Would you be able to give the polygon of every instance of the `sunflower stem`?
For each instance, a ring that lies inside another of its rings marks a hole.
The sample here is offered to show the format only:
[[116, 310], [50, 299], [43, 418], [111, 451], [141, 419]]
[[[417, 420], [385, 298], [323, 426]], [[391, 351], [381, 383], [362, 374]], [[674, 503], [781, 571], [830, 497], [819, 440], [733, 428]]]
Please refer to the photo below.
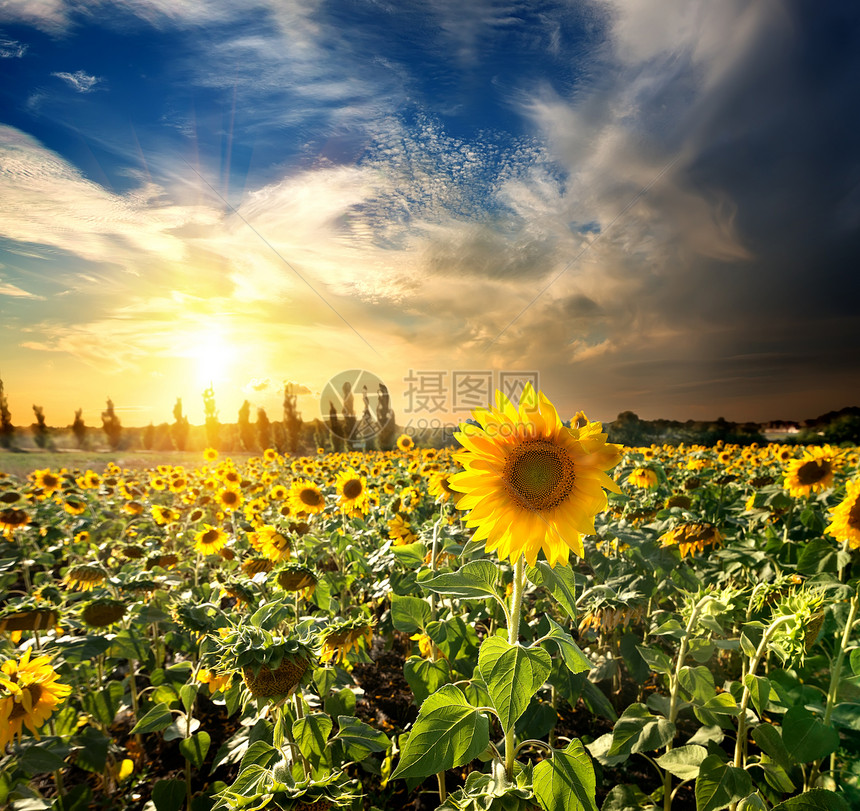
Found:
[[[827, 697], [823, 724], [829, 725], [838, 696], [841, 674], [847, 649], [860, 606], [860, 589], [858, 589], [851, 600], [849, 611], [836, 659], [831, 670], [831, 677]], [[820, 772], [821, 762], [814, 763], [808, 784], [811, 789]], [[830, 755], [830, 768], [831, 774], [835, 769], [835, 752]]]
[[[523, 556], [519, 555], [514, 565], [513, 582], [510, 615], [508, 629], [508, 644], [513, 645], [518, 643], [525, 575], [524, 560]], [[505, 732], [504, 738], [505, 758], [505, 769], [508, 779], [513, 781], [514, 777], [515, 749], [515, 730], [513, 722]]]

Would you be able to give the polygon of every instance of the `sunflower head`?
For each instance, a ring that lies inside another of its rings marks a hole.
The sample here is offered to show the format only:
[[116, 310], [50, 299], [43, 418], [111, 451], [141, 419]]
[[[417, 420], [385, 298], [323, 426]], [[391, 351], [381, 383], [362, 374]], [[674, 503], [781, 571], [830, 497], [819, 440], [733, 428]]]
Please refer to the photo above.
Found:
[[81, 618], [88, 625], [92, 627], [105, 627], [120, 621], [125, 617], [127, 610], [125, 602], [109, 598], [99, 598], [86, 603], [81, 612]]
[[333, 659], [339, 664], [345, 663], [351, 651], [359, 652], [361, 640], [364, 640], [365, 646], [369, 647], [372, 641], [373, 623], [364, 618], [359, 617], [334, 623], [330, 625], [320, 634], [321, 648], [320, 660], [327, 663]]
[[227, 533], [220, 529], [208, 524], [204, 524], [203, 529], [195, 534], [195, 542], [194, 549], [202, 554], [211, 554], [219, 552], [226, 544], [228, 537]]
[[15, 508], [8, 508], [0, 510], [0, 532], [7, 537], [11, 537], [13, 531], [28, 524], [30, 519], [28, 514], [23, 510]]
[[107, 574], [103, 568], [97, 564], [80, 564], [70, 568], [67, 573], [65, 580], [67, 585], [81, 591], [88, 591], [93, 589], [102, 583], [106, 580]]
[[470, 511], [465, 524], [476, 529], [474, 540], [485, 540], [487, 550], [513, 562], [523, 555], [532, 566], [541, 550], [551, 565], [567, 562], [569, 551], [583, 555], [582, 534], [594, 532], [594, 516], [608, 505], [604, 489], [620, 492], [618, 485], [605, 473], [621, 460], [620, 446], [607, 443], [599, 422], [576, 428], [566, 427], [548, 398], [527, 384], [516, 408], [502, 392], [497, 392], [496, 407], [474, 411], [476, 424], [466, 423], [455, 437], [465, 449], [454, 456], [465, 469], [450, 478], [450, 488], [463, 494], [457, 504], [458, 509]]
[[406, 452], [412, 450], [415, 446], [414, 441], [410, 435], [404, 433], [397, 438], [396, 443], [398, 450]]
[[785, 477], [785, 488], [789, 490], [790, 495], [797, 497], [819, 492], [832, 486], [839, 453], [829, 446], [824, 447], [808, 449], [800, 459], [793, 459], [788, 462]]
[[311, 480], [305, 479], [294, 482], [290, 491], [290, 506], [296, 514], [302, 513], [313, 514], [322, 512], [325, 507], [325, 499], [319, 486]]

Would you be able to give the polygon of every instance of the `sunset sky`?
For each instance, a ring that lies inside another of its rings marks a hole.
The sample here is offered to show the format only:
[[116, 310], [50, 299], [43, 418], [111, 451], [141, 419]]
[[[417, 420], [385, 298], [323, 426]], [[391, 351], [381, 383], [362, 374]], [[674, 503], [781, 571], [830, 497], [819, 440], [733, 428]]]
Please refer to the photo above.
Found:
[[[95, 425], [109, 395], [125, 425], [167, 422], [178, 396], [193, 424], [203, 422], [202, 392], [211, 381], [222, 421], [233, 422], [244, 398], [279, 418], [284, 381], [300, 385], [302, 415], [313, 419], [326, 381], [344, 370], [367, 369], [388, 385], [398, 420], [456, 417], [454, 379], [532, 372], [566, 418], [578, 410], [604, 421], [629, 408], [645, 418], [758, 420], [807, 418], [860, 400], [860, 3], [760, 0], [595, 0], [588, 2], [457, 0], [0, 0], [0, 371], [15, 424], [30, 424], [33, 404], [43, 405], [49, 425], [70, 424], [77, 407]], [[423, 412], [406, 394], [423, 386]]]

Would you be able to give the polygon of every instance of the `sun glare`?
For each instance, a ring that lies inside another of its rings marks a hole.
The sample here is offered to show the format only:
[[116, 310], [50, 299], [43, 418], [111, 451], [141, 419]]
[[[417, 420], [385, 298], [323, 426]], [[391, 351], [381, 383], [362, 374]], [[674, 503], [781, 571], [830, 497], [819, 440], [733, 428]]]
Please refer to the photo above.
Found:
[[196, 383], [203, 386], [228, 381], [231, 375], [231, 369], [236, 359], [236, 351], [231, 343], [222, 332], [215, 329], [199, 332], [190, 343], [188, 355], [191, 365], [190, 371], [195, 377]]

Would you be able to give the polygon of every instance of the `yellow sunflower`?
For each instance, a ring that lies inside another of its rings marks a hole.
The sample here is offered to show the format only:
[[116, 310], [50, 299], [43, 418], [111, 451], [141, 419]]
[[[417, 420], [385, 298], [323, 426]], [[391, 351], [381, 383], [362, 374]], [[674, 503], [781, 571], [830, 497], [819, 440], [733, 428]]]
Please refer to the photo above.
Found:
[[28, 514], [23, 510], [12, 508], [0, 510], [0, 531], [5, 537], [10, 538], [14, 530], [28, 524], [30, 519]]
[[224, 510], [233, 511], [239, 508], [243, 501], [243, 494], [237, 489], [229, 487], [220, 491], [217, 497], [218, 502]]
[[32, 475], [35, 481], [36, 486], [42, 490], [44, 495], [48, 495], [60, 489], [62, 485], [62, 480], [60, 476], [48, 469], [36, 470]]
[[826, 531], [842, 542], [847, 540], [851, 548], [860, 548], [860, 479], [855, 479], [847, 484], [845, 497], [831, 512], [831, 523], [826, 527]]
[[357, 621], [348, 621], [338, 624], [324, 632], [320, 657], [320, 661], [327, 663], [333, 659], [339, 664], [344, 663], [352, 650], [359, 651], [361, 639], [369, 647], [372, 641], [373, 626], [371, 622]]
[[294, 482], [290, 491], [290, 499], [291, 505], [295, 512], [315, 513], [319, 513], [323, 511], [325, 507], [325, 499], [320, 489], [313, 481], [305, 479]]
[[21, 738], [24, 724], [39, 739], [38, 730], [47, 720], [55, 709], [71, 692], [71, 687], [57, 682], [58, 676], [51, 666], [49, 656], [42, 656], [30, 661], [32, 648], [28, 648], [18, 662], [10, 658], [0, 666], [0, 752], [16, 737]]
[[389, 521], [387, 525], [389, 537], [393, 540], [395, 546], [401, 546], [417, 542], [419, 540], [408, 521], [403, 514], [398, 513]]
[[829, 446], [824, 446], [807, 449], [802, 458], [790, 460], [787, 467], [784, 486], [789, 490], [790, 495], [797, 497], [824, 490], [832, 485], [838, 452]]
[[658, 487], [659, 479], [657, 473], [653, 470], [649, 468], [636, 468], [628, 475], [627, 482], [629, 484], [644, 489], [652, 489]]
[[211, 447], [207, 447], [203, 452], [203, 457], [206, 462], [211, 462], [217, 459], [219, 454], [218, 450]]
[[367, 486], [367, 481], [365, 477], [360, 475], [354, 468], [350, 467], [338, 474], [336, 481], [336, 489], [339, 497], [338, 504], [343, 512], [352, 512], [359, 511], [365, 514], [369, 508]]
[[457, 503], [458, 509], [470, 511], [466, 519], [467, 526], [476, 528], [474, 540], [486, 540], [486, 549], [514, 562], [522, 555], [533, 566], [541, 549], [551, 565], [567, 562], [570, 551], [583, 556], [582, 534], [594, 533], [594, 516], [608, 505], [604, 488], [620, 493], [618, 486], [605, 472], [619, 463], [622, 454], [619, 446], [608, 443], [599, 423], [589, 423], [580, 428], [566, 428], [549, 399], [526, 384], [517, 409], [502, 392], [497, 392], [495, 408], [476, 410], [473, 415], [479, 426], [467, 422], [455, 436], [465, 449], [454, 455], [466, 470], [451, 477], [450, 484], [453, 489], [464, 494]]
[[66, 585], [81, 591], [90, 591], [105, 581], [107, 577], [107, 573], [97, 564], [85, 564], [76, 565], [70, 568], [66, 575], [65, 581]]
[[397, 438], [396, 443], [397, 448], [402, 451], [408, 451], [412, 450], [416, 446], [411, 436], [407, 434], [402, 434]]
[[287, 561], [290, 557], [291, 547], [290, 540], [270, 524], [259, 528], [248, 536], [251, 546], [273, 562]]
[[226, 544], [228, 537], [227, 533], [220, 529], [212, 526], [208, 524], [204, 524], [204, 528], [195, 535], [195, 542], [194, 549], [203, 554], [210, 554], [219, 552]]
[[663, 547], [668, 547], [674, 545], [678, 546], [682, 559], [687, 555], [696, 551], [703, 552], [706, 546], [717, 546], [722, 543], [723, 537], [719, 531], [712, 525], [701, 522], [681, 524], [660, 537]]

